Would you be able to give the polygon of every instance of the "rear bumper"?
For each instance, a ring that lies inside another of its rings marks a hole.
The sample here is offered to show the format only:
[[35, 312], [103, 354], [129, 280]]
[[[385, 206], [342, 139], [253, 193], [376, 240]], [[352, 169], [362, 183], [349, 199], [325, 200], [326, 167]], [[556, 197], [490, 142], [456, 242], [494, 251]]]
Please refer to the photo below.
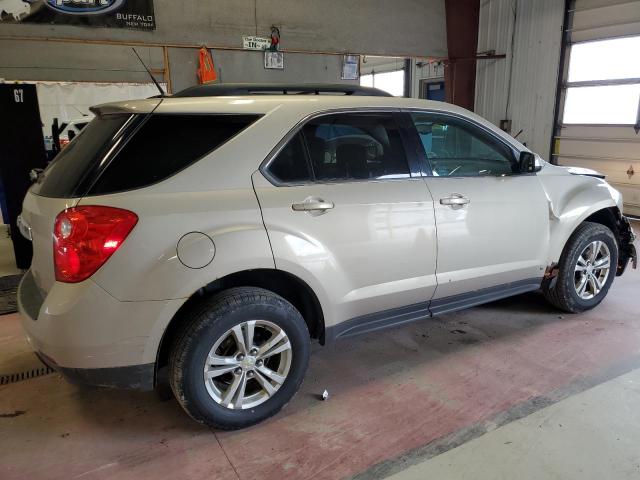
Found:
[[155, 371], [155, 364], [134, 365], [122, 367], [100, 368], [89, 368], [91, 369], [61, 367], [52, 360], [42, 353], [35, 351], [36, 354], [42, 362], [62, 375], [68, 381], [74, 384], [123, 389], [131, 389], [145, 391], [154, 389]]
[[22, 325], [28, 341], [43, 361], [62, 374], [72, 382], [100, 386], [142, 389], [154, 388], [155, 363], [162, 332], [182, 302], [173, 300], [167, 301], [120, 302], [90, 280], [75, 284], [56, 283], [46, 295], [40, 291], [30, 270], [23, 278], [18, 290], [18, 308], [22, 317]]

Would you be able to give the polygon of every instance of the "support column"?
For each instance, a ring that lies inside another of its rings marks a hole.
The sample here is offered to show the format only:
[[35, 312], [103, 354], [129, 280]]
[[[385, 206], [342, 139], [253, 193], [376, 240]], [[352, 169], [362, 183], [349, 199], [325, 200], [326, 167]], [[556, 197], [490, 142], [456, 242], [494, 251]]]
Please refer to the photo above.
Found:
[[479, 0], [445, 0], [448, 55], [449, 59], [445, 66], [445, 77], [446, 101], [455, 104], [473, 111], [475, 96], [476, 61], [479, 21]]

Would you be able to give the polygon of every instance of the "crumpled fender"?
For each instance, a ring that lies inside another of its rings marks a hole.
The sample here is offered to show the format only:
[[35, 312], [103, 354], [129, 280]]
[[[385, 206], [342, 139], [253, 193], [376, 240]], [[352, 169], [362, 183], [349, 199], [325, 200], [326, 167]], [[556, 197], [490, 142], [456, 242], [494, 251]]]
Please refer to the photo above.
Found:
[[599, 210], [614, 207], [619, 209], [622, 203], [622, 199], [620, 193], [603, 180], [598, 178], [587, 176], [565, 174], [563, 175], [540, 175], [539, 177], [547, 198], [549, 213], [550, 242], [548, 254], [548, 264], [552, 265], [558, 262], [567, 241], [576, 228], [588, 217]]

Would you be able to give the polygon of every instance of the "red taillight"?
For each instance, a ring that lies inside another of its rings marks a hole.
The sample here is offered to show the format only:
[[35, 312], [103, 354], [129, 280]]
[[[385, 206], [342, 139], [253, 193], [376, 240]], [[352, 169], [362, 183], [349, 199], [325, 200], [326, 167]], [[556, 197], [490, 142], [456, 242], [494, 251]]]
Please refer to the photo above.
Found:
[[54, 255], [55, 277], [57, 281], [71, 283], [80, 282], [92, 276], [122, 244], [139, 219], [136, 214], [127, 210], [101, 206], [82, 206], [68, 209], [60, 213], [56, 218], [54, 228]]

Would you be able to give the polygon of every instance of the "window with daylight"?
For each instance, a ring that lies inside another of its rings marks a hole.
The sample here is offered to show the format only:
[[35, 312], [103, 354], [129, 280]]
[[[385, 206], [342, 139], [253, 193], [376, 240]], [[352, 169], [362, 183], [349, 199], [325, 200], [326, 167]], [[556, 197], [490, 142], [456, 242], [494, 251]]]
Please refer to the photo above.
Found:
[[640, 114], [640, 42], [639, 36], [586, 42], [574, 44], [571, 48], [567, 86], [563, 116], [563, 124], [594, 124], [633, 125], [638, 123]]
[[367, 74], [360, 76], [360, 85], [364, 86], [377, 88], [387, 92], [394, 96], [404, 96], [404, 70], [397, 70], [388, 72]]

